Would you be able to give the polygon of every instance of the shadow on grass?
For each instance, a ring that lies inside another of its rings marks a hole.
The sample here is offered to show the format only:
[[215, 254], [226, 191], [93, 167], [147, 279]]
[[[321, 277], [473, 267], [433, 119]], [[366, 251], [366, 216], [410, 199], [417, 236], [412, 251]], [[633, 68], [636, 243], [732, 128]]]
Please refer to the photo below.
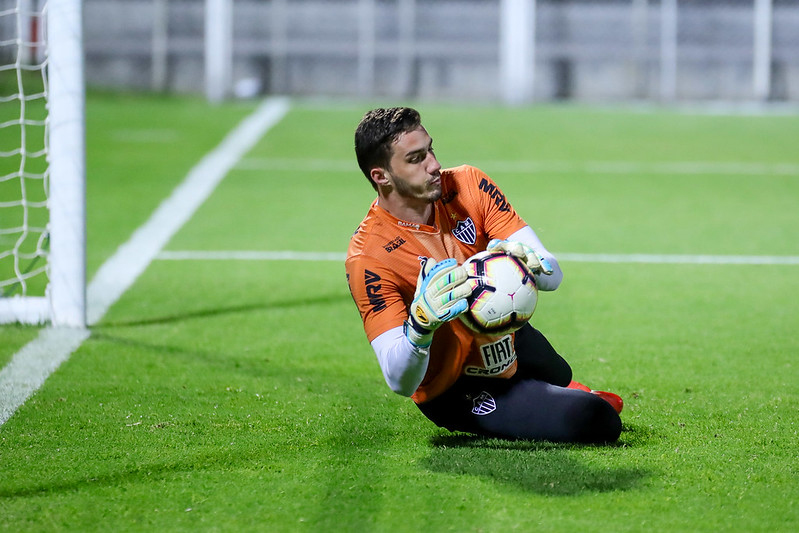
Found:
[[[0, 500], [74, 492], [97, 487], [120, 487], [137, 483], [153, 483], [157, 481], [176, 479], [182, 475], [200, 470], [209, 469], [214, 465], [240, 463], [242, 459], [223, 455], [206, 454], [188, 457], [183, 460], [156, 462], [143, 462], [137, 465], [105, 472], [79, 473], [72, 471], [65, 473], [48, 473], [48, 478], [44, 480], [32, 480], [14, 487], [0, 488]], [[250, 459], [254, 461], [260, 458], [251, 453]]]
[[622, 467], [592, 466], [580, 461], [579, 451], [587, 449], [605, 450], [610, 453], [624, 446], [623, 444], [603, 446], [564, 444], [490, 438], [460, 434], [434, 436], [431, 440], [432, 454], [421, 464], [433, 472], [481, 477], [534, 493], [558, 496], [567, 496], [590, 492], [603, 492], [633, 490], [641, 481], [650, 476], [650, 472], [639, 468]]

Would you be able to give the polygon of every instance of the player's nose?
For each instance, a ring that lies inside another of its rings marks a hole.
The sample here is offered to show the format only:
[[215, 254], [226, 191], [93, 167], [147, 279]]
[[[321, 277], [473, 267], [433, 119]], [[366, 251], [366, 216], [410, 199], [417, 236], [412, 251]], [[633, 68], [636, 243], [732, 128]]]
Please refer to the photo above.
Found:
[[430, 174], [434, 174], [438, 173], [441, 169], [441, 165], [433, 153], [429, 151], [427, 159], [427, 172]]

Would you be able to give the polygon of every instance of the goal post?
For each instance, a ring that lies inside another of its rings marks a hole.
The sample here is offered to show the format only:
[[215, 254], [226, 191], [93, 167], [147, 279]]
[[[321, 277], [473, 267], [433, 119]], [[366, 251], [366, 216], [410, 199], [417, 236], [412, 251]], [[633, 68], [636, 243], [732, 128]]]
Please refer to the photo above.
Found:
[[49, 0], [49, 9], [47, 14], [48, 42], [49, 113], [50, 187], [50, 279], [49, 294], [52, 312], [51, 320], [54, 325], [86, 326], [86, 244], [85, 167], [85, 103], [82, 37], [82, 0]]
[[[0, 148], [1, 154], [19, 159], [18, 170], [3, 175], [0, 204], [0, 257], [14, 262], [13, 274], [9, 280], [6, 268], [0, 272], [0, 315], [0, 323], [51, 324], [55, 326], [86, 327], [85, 93], [84, 88], [82, 33], [82, 0], [19, 0], [14, 13], [17, 19], [16, 56], [13, 66], [18, 81], [15, 95], [0, 95], [0, 103], [18, 100], [20, 112], [18, 120], [5, 121], [21, 131], [20, 147], [11, 151]], [[43, 96], [46, 102], [42, 144], [47, 168], [33, 173], [27, 167], [30, 159], [28, 129], [38, 132], [39, 121], [26, 116], [32, 96], [26, 92], [23, 82], [32, 70], [42, 73]], [[31, 294], [25, 279], [30, 273], [22, 264], [45, 260], [46, 287], [42, 294]], [[41, 181], [45, 201], [34, 201], [28, 198], [29, 182]], [[35, 227], [37, 218], [30, 213], [43, 204], [48, 216], [44, 227]], [[40, 35], [29, 36], [29, 21], [35, 22]], [[44, 46], [40, 63], [31, 52]], [[16, 190], [19, 183], [19, 198], [6, 198]], [[37, 240], [34, 252], [25, 241]]]

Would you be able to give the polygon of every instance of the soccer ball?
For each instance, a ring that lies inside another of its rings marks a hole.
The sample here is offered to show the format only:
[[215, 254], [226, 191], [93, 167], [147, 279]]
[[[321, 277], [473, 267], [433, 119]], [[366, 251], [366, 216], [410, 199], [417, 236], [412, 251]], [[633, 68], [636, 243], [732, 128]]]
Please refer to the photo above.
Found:
[[533, 274], [521, 260], [500, 251], [484, 251], [476, 254], [467, 260], [463, 265], [468, 274], [467, 284], [471, 287], [471, 295], [467, 297], [469, 309], [458, 317], [469, 327], [479, 333], [493, 335], [503, 335], [517, 330], [530, 320], [536, 308], [538, 291]]

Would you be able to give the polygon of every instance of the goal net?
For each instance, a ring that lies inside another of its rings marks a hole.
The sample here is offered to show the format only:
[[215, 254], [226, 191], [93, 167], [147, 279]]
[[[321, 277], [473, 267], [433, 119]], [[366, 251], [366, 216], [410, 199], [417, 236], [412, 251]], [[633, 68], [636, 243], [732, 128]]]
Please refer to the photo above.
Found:
[[0, 323], [51, 324], [81, 327], [85, 325], [85, 230], [84, 99], [80, 0], [0, 0]]

